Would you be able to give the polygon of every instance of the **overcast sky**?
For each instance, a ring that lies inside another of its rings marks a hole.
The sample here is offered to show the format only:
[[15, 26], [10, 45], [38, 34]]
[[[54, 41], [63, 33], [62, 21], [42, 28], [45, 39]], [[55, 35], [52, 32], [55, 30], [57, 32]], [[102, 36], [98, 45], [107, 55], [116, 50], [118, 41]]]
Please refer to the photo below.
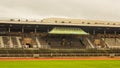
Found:
[[0, 0], [0, 18], [28, 18], [39, 19], [47, 17], [64, 17], [73, 18], [86, 19], [99, 20], [116, 21], [120, 21], [120, 0]]

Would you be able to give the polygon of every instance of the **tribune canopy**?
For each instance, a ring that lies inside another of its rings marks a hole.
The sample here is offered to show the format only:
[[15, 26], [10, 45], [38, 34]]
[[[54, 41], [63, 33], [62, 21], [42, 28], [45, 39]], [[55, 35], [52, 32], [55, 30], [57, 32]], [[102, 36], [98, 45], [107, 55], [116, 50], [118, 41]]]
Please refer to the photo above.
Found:
[[57, 27], [53, 28], [50, 32], [47, 33], [52, 34], [65, 34], [78, 35], [89, 35], [89, 34], [85, 32], [85, 31], [80, 28], [67, 27]]

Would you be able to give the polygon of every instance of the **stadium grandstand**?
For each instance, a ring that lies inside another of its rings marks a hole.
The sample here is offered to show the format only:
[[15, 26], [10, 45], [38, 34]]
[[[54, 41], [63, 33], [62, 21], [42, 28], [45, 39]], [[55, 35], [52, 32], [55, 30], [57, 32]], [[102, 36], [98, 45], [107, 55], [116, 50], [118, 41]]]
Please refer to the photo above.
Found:
[[27, 19], [25, 20], [18, 19], [0, 20], [0, 57], [53, 57], [72, 56], [112, 56], [120, 56], [120, 22], [109, 22], [105, 21], [89, 20], [74, 19], [60, 18], [45, 18], [47, 19], [43, 19], [40, 21], [34, 21], [36, 20], [31, 21]]

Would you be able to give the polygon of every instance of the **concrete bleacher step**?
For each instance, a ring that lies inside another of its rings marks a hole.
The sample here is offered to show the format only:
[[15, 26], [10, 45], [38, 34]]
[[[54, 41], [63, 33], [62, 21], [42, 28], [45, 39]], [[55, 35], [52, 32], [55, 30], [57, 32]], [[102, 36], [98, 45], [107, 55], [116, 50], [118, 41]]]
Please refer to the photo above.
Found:
[[105, 41], [109, 46], [111, 48], [119, 48], [120, 46], [120, 42], [118, 38], [106, 38]]
[[50, 48], [50, 47], [47, 42], [43, 39], [39, 38], [39, 42], [41, 46], [41, 48], [45, 48], [46, 49]]

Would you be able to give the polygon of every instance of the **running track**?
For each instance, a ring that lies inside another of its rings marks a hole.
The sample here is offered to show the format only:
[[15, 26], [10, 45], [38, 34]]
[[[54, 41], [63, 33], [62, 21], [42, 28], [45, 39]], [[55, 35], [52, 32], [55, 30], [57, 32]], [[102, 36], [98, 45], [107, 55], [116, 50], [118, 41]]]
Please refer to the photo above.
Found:
[[18, 60], [22, 61], [26, 60], [24, 61], [29, 60], [27, 61], [32, 60], [120, 60], [120, 57], [116, 57], [112, 58], [108, 57], [78, 57], [80, 58], [76, 57], [78, 58], [74, 57], [76, 58], [66, 57], [68, 58], [0, 58], [0, 61], [4, 61], [2, 60], [7, 61], [20, 61]]

